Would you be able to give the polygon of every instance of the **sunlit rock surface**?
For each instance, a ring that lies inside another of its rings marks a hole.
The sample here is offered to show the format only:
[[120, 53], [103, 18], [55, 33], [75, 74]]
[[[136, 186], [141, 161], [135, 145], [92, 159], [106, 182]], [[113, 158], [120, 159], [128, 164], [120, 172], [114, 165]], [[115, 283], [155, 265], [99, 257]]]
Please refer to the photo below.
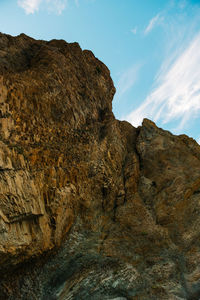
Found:
[[37, 41], [23, 34], [16, 37], [0, 34], [0, 276], [0, 300], [35, 299], [83, 300], [168, 299], [200, 299], [200, 147], [194, 140], [184, 135], [176, 136], [159, 128], [149, 120], [145, 119], [141, 127], [135, 128], [126, 122], [121, 122], [115, 119], [112, 112], [112, 101], [115, 90], [108, 68], [89, 51], [82, 51], [77, 43], [69, 44], [62, 40]]

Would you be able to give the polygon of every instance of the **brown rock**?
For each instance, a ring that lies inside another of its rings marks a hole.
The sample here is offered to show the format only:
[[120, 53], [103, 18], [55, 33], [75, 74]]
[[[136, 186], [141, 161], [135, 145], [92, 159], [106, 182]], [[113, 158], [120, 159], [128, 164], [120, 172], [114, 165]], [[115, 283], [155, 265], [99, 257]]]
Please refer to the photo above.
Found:
[[112, 99], [115, 91], [108, 68], [89, 51], [82, 51], [77, 43], [69, 44], [61, 40], [37, 41], [23, 34], [16, 37], [0, 34], [0, 232], [0, 299], [125, 299], [200, 299], [200, 239], [200, 148], [196, 142], [184, 135], [176, 136], [157, 127], [152, 121], [145, 119], [141, 127], [136, 129], [126, 122], [116, 121], [112, 113]]

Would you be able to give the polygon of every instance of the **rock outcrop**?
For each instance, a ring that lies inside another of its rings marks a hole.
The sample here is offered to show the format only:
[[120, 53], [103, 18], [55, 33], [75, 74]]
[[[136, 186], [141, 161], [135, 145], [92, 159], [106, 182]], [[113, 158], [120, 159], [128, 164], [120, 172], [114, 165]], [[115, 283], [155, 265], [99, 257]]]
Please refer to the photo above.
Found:
[[145, 119], [140, 127], [136, 128], [124, 121], [115, 120], [112, 111], [112, 101], [115, 90], [108, 68], [89, 51], [82, 51], [77, 43], [69, 44], [62, 40], [37, 41], [23, 34], [16, 37], [0, 34], [0, 245], [0, 300], [35, 299], [83, 300], [117, 299], [200, 299], [200, 147], [194, 140], [184, 135], [176, 136], [159, 128], [149, 120]]

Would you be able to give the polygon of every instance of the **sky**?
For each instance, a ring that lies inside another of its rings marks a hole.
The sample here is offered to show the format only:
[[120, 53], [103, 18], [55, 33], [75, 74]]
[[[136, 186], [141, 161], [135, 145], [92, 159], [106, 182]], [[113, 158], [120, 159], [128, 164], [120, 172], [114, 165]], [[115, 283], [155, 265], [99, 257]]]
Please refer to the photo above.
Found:
[[186, 134], [200, 142], [200, 0], [72, 0], [0, 0], [0, 32], [10, 34], [15, 36], [19, 34], [24, 33], [34, 38], [47, 40], [54, 39], [63, 39], [69, 42], [78, 42], [82, 48], [92, 50], [96, 57], [105, 63], [109, 69], [117, 91], [113, 101], [113, 111], [116, 117], [121, 120], [127, 120], [135, 126], [139, 126], [144, 118], [148, 118], [154, 121], [158, 126], [170, 131], [175, 134]]

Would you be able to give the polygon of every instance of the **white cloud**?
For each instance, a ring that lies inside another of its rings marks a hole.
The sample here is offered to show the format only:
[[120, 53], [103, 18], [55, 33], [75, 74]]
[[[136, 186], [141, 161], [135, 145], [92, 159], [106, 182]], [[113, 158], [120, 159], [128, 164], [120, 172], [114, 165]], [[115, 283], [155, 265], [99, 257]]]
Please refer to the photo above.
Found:
[[180, 9], [185, 9], [187, 5], [187, 1], [185, 0], [180, 0], [180, 3], [179, 1], [178, 5]]
[[164, 124], [172, 121], [179, 120], [179, 126], [177, 130], [183, 129], [187, 122], [192, 120], [200, 114], [200, 38], [200, 34], [199, 32], [189, 45], [186, 50], [182, 52], [176, 60], [172, 62], [168, 69], [164, 68], [159, 74], [156, 81], [156, 88], [148, 95], [143, 103], [135, 110], [128, 115], [126, 119], [136, 126], [140, 125], [143, 118], [146, 117], [152, 119], [157, 122], [158, 121]]
[[[26, 14], [33, 14], [40, 9], [42, 5], [49, 11], [56, 12], [54, 13], [61, 14], [64, 9], [66, 8], [68, 1], [69, 0], [18, 0], [18, 5], [25, 10]], [[76, 6], [79, 6], [79, 2], [78, 0], [74, 0]]]
[[36, 12], [37, 11], [38, 11], [40, 5], [42, 0], [18, 0], [18, 5], [24, 9], [27, 14], [32, 14]]
[[46, 1], [48, 5], [48, 10], [54, 12], [55, 12], [60, 15], [62, 12], [66, 7], [68, 1], [66, 0], [46, 0]]
[[79, 6], [79, 0], [75, 0], [75, 3], [78, 8]]
[[160, 25], [164, 19], [165, 18], [159, 15], [161, 14], [157, 14], [155, 17], [150, 20], [148, 25], [147, 26], [144, 31], [145, 36], [146, 35], [151, 32], [156, 25]]
[[131, 28], [131, 32], [135, 35], [137, 32], [137, 28], [136, 27], [132, 29]]
[[116, 96], [120, 97], [130, 89], [135, 83], [138, 77], [138, 73], [141, 66], [142, 65], [137, 64], [128, 69], [124, 72], [121, 75], [118, 82], [117, 87], [117, 92]]

